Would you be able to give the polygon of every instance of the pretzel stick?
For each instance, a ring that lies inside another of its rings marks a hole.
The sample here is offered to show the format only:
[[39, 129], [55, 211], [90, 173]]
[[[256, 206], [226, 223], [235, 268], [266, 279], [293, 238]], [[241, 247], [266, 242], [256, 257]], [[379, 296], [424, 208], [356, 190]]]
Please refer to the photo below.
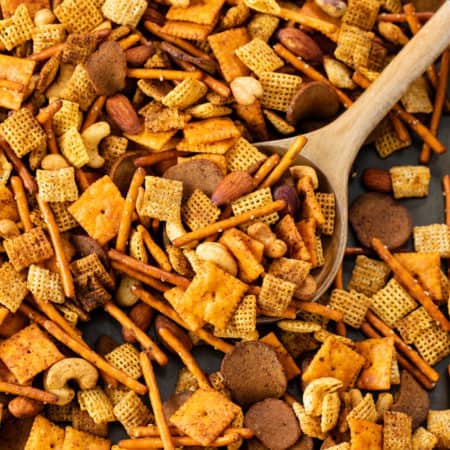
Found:
[[153, 239], [147, 229], [141, 225], [138, 225], [137, 229], [142, 233], [142, 237], [145, 245], [153, 258], [161, 269], [169, 272], [173, 269], [166, 254], [158, 245]]
[[[378, 21], [381, 21], [397, 23], [397, 22], [402, 23], [407, 22], [407, 15], [403, 13], [382, 13], [378, 15]], [[433, 16], [434, 12], [414, 12], [414, 14], [419, 20], [424, 22], [428, 20]]]
[[270, 157], [266, 159], [253, 176], [255, 188], [259, 185], [268, 174], [272, 171], [274, 167], [276, 167], [280, 160], [280, 156], [275, 153], [270, 156]]
[[172, 288], [171, 287], [162, 283], [158, 280], [147, 275], [145, 275], [121, 263], [116, 261], [112, 261], [111, 264], [112, 268], [122, 273], [124, 273], [137, 280], [157, 290], [157, 291], [164, 292]]
[[210, 345], [215, 349], [227, 353], [233, 349], [233, 345], [230, 344], [221, 339], [216, 337], [207, 331], [201, 328], [194, 331], [190, 330], [186, 323], [184, 321], [173, 308], [166, 303], [153, 296], [153, 295], [141, 288], [133, 285], [132, 291], [139, 299], [159, 312], [175, 322], [179, 325], [188, 330]]
[[71, 298], [75, 298], [75, 290], [72, 276], [67, 258], [63, 247], [60, 233], [57, 226], [53, 212], [47, 202], [41, 199], [39, 195], [36, 195], [36, 199], [43, 218], [47, 226], [49, 235], [52, 242], [58, 269], [60, 273], [65, 296]]
[[[163, 448], [163, 443], [161, 438], [155, 437], [148, 437], [150, 438], [131, 439], [119, 441], [119, 448], [126, 449], [141, 449], [146, 450], [154, 448]], [[232, 433], [219, 437], [209, 444], [208, 447], [221, 447], [229, 445], [240, 440], [241, 438], [240, 434], [236, 433]], [[177, 436], [172, 438], [172, 442], [176, 447], [187, 446], [193, 447], [202, 446], [199, 442], [188, 436]]]
[[37, 186], [36, 182], [33, 177], [30, 173], [28, 169], [22, 161], [15, 153], [4, 139], [0, 137], [0, 146], [8, 160], [9, 160], [15, 169], [22, 181], [25, 188], [29, 193], [33, 195], [37, 190]]
[[345, 251], [344, 256], [363, 255], [372, 255], [372, 252], [368, 249], [361, 247], [346, 247]]
[[186, 278], [176, 274], [165, 271], [157, 267], [142, 263], [142, 262], [137, 260], [114, 249], [112, 249], [107, 253], [111, 260], [119, 262], [135, 270], [151, 277], [158, 278], [163, 282], [167, 282], [186, 289], [190, 284], [190, 280]]
[[83, 131], [91, 125], [95, 123], [97, 120], [104, 105], [106, 101], [106, 96], [101, 95], [97, 97], [90, 107], [88, 111], [85, 119], [83, 124], [81, 128], [81, 131]]
[[140, 41], [140, 36], [137, 34], [133, 33], [124, 38], [119, 41], [118, 42], [119, 45], [124, 51], [131, 47], [135, 44]]
[[24, 84], [20, 82], [7, 79], [0, 79], [0, 89], [5, 89], [21, 93], [23, 92], [25, 88]]
[[288, 62], [295, 68], [306, 75], [310, 78], [315, 81], [321, 81], [327, 84], [335, 91], [339, 98], [343, 106], [347, 108], [353, 104], [353, 101], [342, 91], [336, 87], [324, 76], [310, 65], [300, 59], [294, 54], [281, 44], [278, 43], [273, 46], [274, 51], [280, 56]]
[[439, 323], [443, 330], [447, 332], [450, 331], [450, 322], [433, 302], [430, 296], [426, 294], [424, 290], [421, 286], [408, 271], [390, 252], [378, 238], [372, 238], [372, 246], [379, 256], [390, 268], [394, 274], [395, 277], [411, 296], [417, 300], [434, 320]]
[[[135, 438], [146, 437], [159, 437], [160, 435], [158, 427], [155, 425], [150, 424], [145, 426], [139, 426], [133, 427], [130, 431], [130, 436]], [[224, 434], [231, 434], [238, 433], [242, 437], [246, 439], [251, 439], [254, 435], [253, 431], [249, 428], [242, 428], [230, 427], [224, 430]], [[170, 434], [173, 436], [183, 436], [182, 432], [174, 426], [169, 426]]]
[[56, 113], [61, 109], [62, 105], [63, 105], [62, 100], [58, 99], [49, 104], [49, 105], [43, 108], [40, 108], [39, 112], [36, 117], [36, 120], [42, 125], [53, 118]]
[[307, 138], [301, 135], [296, 138], [294, 142], [283, 155], [278, 165], [276, 165], [272, 171], [262, 183], [259, 187], [261, 189], [265, 188], [270, 187], [276, 183], [283, 175], [288, 168], [295, 160], [307, 142]]
[[[442, 54], [440, 65], [440, 70], [435, 94], [434, 105], [430, 123], [430, 130], [433, 135], [437, 135], [442, 114], [446, 98], [448, 77], [449, 76], [450, 56], [450, 51], [448, 50]], [[431, 157], [431, 147], [426, 143], [424, 143], [421, 152], [419, 160], [420, 163], [424, 164], [428, 163]]]
[[23, 226], [25, 232], [29, 231], [34, 227], [31, 221], [29, 208], [28, 203], [25, 192], [23, 182], [21, 178], [17, 176], [13, 176], [11, 179], [11, 185], [16, 203], [19, 216]]
[[366, 318], [369, 323], [385, 337], [393, 337], [395, 345], [399, 351], [401, 351], [427, 378], [433, 382], [437, 382], [439, 379], [439, 373], [432, 368], [418, 353], [409, 346], [388, 326], [372, 312], [368, 311], [366, 315]]
[[109, 315], [115, 319], [125, 328], [132, 330], [133, 333], [138, 341], [144, 349], [149, 351], [154, 359], [161, 365], [167, 365], [168, 359], [166, 355], [150, 337], [140, 328], [119, 308], [111, 302], [109, 302], [104, 305], [104, 309]]
[[166, 343], [166, 345], [176, 352], [186, 367], [192, 374], [196, 379], [200, 388], [206, 390], [210, 390], [212, 389], [208, 379], [201, 369], [192, 355], [186, 348], [183, 344], [169, 329], [162, 327], [159, 331], [160, 338]]
[[80, 168], [76, 168], [75, 171], [76, 181], [77, 179], [78, 184], [82, 191], [84, 191], [88, 189], [90, 185], [91, 184], [86, 175], [84, 171]]
[[45, 49], [40, 52], [33, 54], [27, 57], [27, 59], [32, 60], [38, 62], [43, 61], [49, 59], [65, 49], [66, 43], [61, 43], [52, 46]]
[[[428, 128], [424, 125], [414, 116], [406, 111], [400, 106], [397, 104], [392, 107], [392, 111], [422, 138], [436, 153], [441, 154], [445, 152], [446, 148], [431, 132]], [[368, 88], [371, 83], [366, 77], [359, 72], [355, 71], [351, 79], [358, 85], [363, 88]]]
[[444, 175], [442, 179], [443, 186], [444, 190], [445, 204], [445, 222], [449, 227], [450, 225], [450, 175]]
[[405, 142], [409, 141], [410, 137], [407, 129], [401, 120], [394, 113], [390, 112], [388, 114], [390, 121], [391, 121], [397, 136], [398, 137], [400, 141]]
[[142, 371], [147, 387], [148, 387], [149, 397], [158, 431], [159, 431], [164, 450], [174, 450], [175, 448], [172, 441], [168, 424], [164, 413], [159, 390], [153, 368], [152, 363], [147, 354], [142, 352], [140, 355], [140, 360]]
[[26, 397], [32, 399], [37, 400], [44, 403], [56, 403], [58, 400], [58, 396], [40, 389], [35, 388], [30, 386], [25, 386], [17, 384], [0, 381], [0, 392], [15, 395]]
[[243, 224], [255, 219], [256, 218], [282, 210], [287, 204], [282, 200], [278, 200], [271, 203], [223, 220], [214, 223], [195, 231], [184, 234], [173, 241], [173, 245], [176, 247], [181, 247], [193, 241], [203, 239], [211, 235]]
[[2, 306], [1, 308], [0, 306], [0, 326], [2, 325], [5, 320], [8, 316], [9, 314], [9, 310], [6, 308]]
[[335, 34], [338, 30], [336, 26], [330, 23], [325, 21], [302, 13], [298, 11], [285, 8], [280, 8], [280, 12], [273, 14], [286, 20], [292, 20], [292, 21], [316, 30], [324, 34], [331, 39], [330, 35]]
[[146, 173], [143, 168], [137, 168], [134, 173], [131, 180], [126, 197], [125, 202], [120, 221], [116, 244], [115, 248], [119, 251], [124, 252], [126, 248], [132, 221], [132, 216], [136, 206], [136, 202], [139, 188], [143, 183]]
[[185, 156], [185, 153], [174, 150], [169, 150], [157, 153], [153, 153], [145, 156], [139, 157], [134, 160], [134, 165], [137, 167], [142, 167], [151, 166], [162, 161], [169, 160], [181, 156]]
[[[428, 390], [435, 388], [436, 383], [432, 382], [421, 372], [414, 366], [404, 357], [398, 352], [396, 352], [396, 358], [400, 366], [405, 369], [409, 371], [420, 384]], [[360, 328], [363, 333], [367, 336], [371, 338], [381, 338], [382, 336], [367, 322], [363, 322]]]
[[135, 69], [128, 69], [127, 74], [128, 78], [150, 79], [154, 79], [161, 80], [159, 79], [172, 80], [184, 80], [188, 78], [193, 78], [198, 80], [202, 79], [203, 75], [200, 71], [190, 72], [173, 70], [163, 69], [154, 69], [139, 68]]
[[343, 314], [339, 311], [335, 310], [328, 306], [316, 302], [312, 302], [298, 301], [295, 300], [291, 303], [299, 310], [314, 313], [334, 321], [338, 322], [343, 320]]
[[47, 140], [47, 145], [50, 151], [50, 153], [55, 154], [59, 154], [58, 146], [53, 128], [52, 121], [52, 119], [49, 119], [49, 120], [43, 123], [43, 127], [46, 134]]

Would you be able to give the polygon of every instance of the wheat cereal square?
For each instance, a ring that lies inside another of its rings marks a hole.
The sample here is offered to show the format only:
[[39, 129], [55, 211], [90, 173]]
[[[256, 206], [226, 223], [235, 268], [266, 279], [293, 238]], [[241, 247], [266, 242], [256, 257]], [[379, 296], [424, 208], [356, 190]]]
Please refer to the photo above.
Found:
[[411, 450], [412, 444], [412, 417], [402, 412], [390, 411], [385, 411], [383, 419], [384, 426], [383, 429], [383, 450]]
[[411, 141], [410, 137], [405, 141], [401, 141], [398, 137], [393, 126], [391, 121], [388, 119], [384, 119], [378, 126], [376, 130], [375, 139], [375, 146], [378, 153], [381, 158], [385, 158], [395, 152], [399, 150], [410, 146], [412, 141]]
[[254, 38], [253, 40], [235, 50], [235, 53], [246, 66], [259, 77], [263, 72], [273, 72], [275, 71], [284, 65], [283, 60], [279, 58], [272, 48], [264, 41], [258, 38]]
[[71, 101], [62, 99], [62, 106], [60, 110], [53, 116], [52, 120], [52, 124], [55, 135], [59, 137], [69, 130], [74, 128], [78, 131], [81, 127], [83, 116], [81, 110], [80, 112], [79, 104]]
[[247, 26], [248, 33], [252, 39], [256, 38], [260, 39], [267, 43], [277, 28], [280, 21], [278, 17], [273, 16], [269, 14], [259, 13], [255, 13], [252, 17]]
[[21, 3], [16, 9], [13, 16], [0, 21], [0, 40], [9, 51], [31, 39], [34, 26], [33, 22], [28, 11], [28, 9], [24, 3]]
[[427, 430], [432, 433], [436, 436], [438, 440], [437, 445], [442, 448], [450, 448], [450, 408], [445, 410], [429, 410], [427, 418]]
[[44, 170], [38, 169], [36, 172], [36, 179], [38, 186], [38, 192], [41, 199], [47, 202], [64, 202], [75, 201], [78, 197], [78, 190], [75, 178], [75, 171], [73, 167], [64, 168], [53, 170]]
[[110, 352], [103, 357], [112, 365], [116, 367], [124, 372], [132, 378], [137, 379], [142, 376], [142, 372], [140, 363], [139, 358], [139, 351], [133, 345], [129, 343], [124, 344], [120, 345]]
[[31, 265], [29, 268], [27, 278], [27, 286], [28, 288], [35, 298], [38, 298], [47, 302], [51, 302], [61, 304], [65, 302], [65, 296], [59, 273], [56, 273], [36, 265]]
[[68, 208], [73, 202], [51, 202], [50, 206], [54, 215], [57, 227], [60, 232], [65, 232], [77, 227], [79, 225], [70, 213], [69, 214]]
[[266, 155], [262, 153], [254, 146], [244, 138], [240, 137], [236, 143], [226, 152], [227, 167], [230, 172], [241, 170], [248, 170], [253, 167], [260, 165], [263, 161], [267, 159]]
[[61, 94], [61, 98], [71, 101], [71, 102], [78, 103], [81, 110], [87, 111], [91, 104], [97, 96], [97, 91], [84, 65], [78, 64], [73, 72], [71, 77], [64, 87], [64, 88]]
[[78, 430], [68, 425], [65, 429], [65, 433], [63, 445], [61, 450], [110, 450], [111, 444], [109, 440], [101, 438], [90, 433]]
[[450, 227], [445, 224], [430, 224], [432, 225], [421, 226], [417, 226], [413, 228], [414, 247], [416, 252], [437, 252], [442, 258], [450, 258]]
[[62, 154], [71, 164], [77, 168], [80, 168], [89, 162], [89, 155], [85, 146], [83, 140], [79, 132], [76, 127], [71, 127], [61, 135], [58, 139], [58, 143], [60, 150]]
[[110, 170], [119, 157], [123, 155], [127, 151], [128, 142], [127, 138], [119, 136], [111, 135], [103, 139], [100, 145], [100, 155], [104, 158], [105, 162], [104, 168], [108, 174]]
[[267, 109], [263, 110], [264, 115], [267, 120], [280, 134], [285, 135], [289, 135], [295, 132], [295, 127], [289, 123], [280, 116], [272, 111]]
[[213, 204], [207, 195], [200, 190], [195, 189], [191, 196], [187, 200], [182, 207], [181, 212], [183, 220], [191, 230], [196, 230], [204, 227], [217, 221], [220, 215], [221, 211], [218, 207]]
[[368, 64], [372, 43], [373, 33], [364, 30], [356, 26], [346, 24], [342, 24], [339, 32], [336, 50], [335, 50], [334, 55], [336, 59], [355, 69], [361, 66], [366, 67]]
[[322, 234], [327, 235], [332, 235], [334, 231], [334, 224], [336, 211], [335, 204], [335, 197], [333, 193], [318, 192], [315, 195], [318, 202], [320, 206], [325, 219], [325, 223], [319, 225], [319, 229]]
[[101, 423], [112, 422], [116, 420], [113, 411], [113, 407], [109, 399], [103, 390], [99, 387], [94, 387], [96, 388], [81, 390], [77, 392], [77, 397], [80, 408], [83, 411], [87, 411], [88, 413], [95, 423]]
[[356, 258], [355, 265], [352, 272], [351, 279], [348, 285], [348, 289], [360, 292], [369, 297], [370, 297], [378, 291], [383, 288], [386, 283], [390, 273], [390, 269], [384, 262], [375, 260], [364, 255], [358, 255]]
[[108, 423], [96, 424], [86, 411], [82, 411], [74, 406], [72, 409], [72, 418], [71, 416], [72, 427], [77, 430], [82, 431], [93, 434], [100, 437], [107, 437], [108, 433]]
[[393, 194], [396, 199], [402, 198], [419, 197], [424, 197], [428, 196], [431, 176], [430, 169], [425, 166], [394, 166], [389, 169], [389, 173], [392, 181]]
[[293, 97], [298, 90], [302, 82], [302, 78], [300, 76], [274, 72], [269, 72], [267, 71], [260, 74], [260, 80], [259, 80], [263, 88], [263, 95], [261, 99], [261, 103], [264, 108], [273, 109], [279, 111], [286, 112]]
[[367, 31], [370, 31], [375, 25], [380, 7], [380, 0], [349, 0], [347, 9], [342, 18], [343, 23], [355, 26]]
[[426, 80], [423, 76], [422, 76], [412, 82], [408, 88], [406, 92], [401, 98], [401, 102], [406, 111], [412, 114], [421, 113], [430, 114], [433, 110], [433, 104], [430, 97], [429, 93], [430, 89]]
[[62, 0], [64, 1], [54, 8], [54, 13], [60, 22], [64, 25], [68, 32], [73, 33], [85, 33], [90, 32], [103, 21], [103, 17], [94, 0]]
[[113, 410], [116, 418], [124, 427], [128, 433], [133, 427], [146, 425], [152, 421], [153, 417], [148, 408], [144, 404], [136, 393], [130, 390], [128, 393], [124, 395], [122, 399], [116, 403]]
[[414, 431], [412, 438], [412, 450], [433, 450], [437, 444], [438, 440], [436, 436], [421, 426]]
[[127, 0], [105, 0], [101, 9], [104, 16], [114, 22], [121, 25], [125, 25], [133, 28], [137, 27], [138, 24], [148, 6], [146, 0], [135, 0], [131, 2]]
[[0, 267], [0, 304], [6, 307], [10, 312], [15, 313], [28, 293], [28, 289], [23, 276], [18, 272], [14, 268], [9, 262], [5, 262]]
[[83, 275], [93, 275], [100, 281], [102, 285], [111, 290], [114, 289], [115, 284], [114, 280], [101, 261], [99, 257], [95, 252], [72, 262], [70, 266], [73, 273], [76, 278], [78, 278]]
[[359, 329], [371, 304], [371, 299], [363, 294], [353, 291], [348, 292], [341, 289], [333, 289], [330, 299], [329, 306], [343, 313], [343, 322], [355, 328]]
[[296, 284], [296, 288], [294, 292], [294, 298], [298, 292], [299, 293], [303, 284], [310, 272], [311, 268], [311, 263], [297, 259], [282, 257], [274, 260], [270, 265], [267, 272], [283, 280]]
[[450, 354], [450, 337], [449, 333], [445, 332], [440, 326], [433, 322], [430, 327], [422, 331], [415, 337], [413, 342], [419, 353], [426, 362], [433, 366]]
[[372, 422], [376, 422], [378, 415], [375, 403], [373, 399], [373, 395], [371, 393], [367, 393], [363, 398], [363, 400], [356, 405], [349, 413], [346, 418], [347, 422], [350, 423], [350, 421], [355, 419], [360, 420], [364, 420]]
[[48, 449], [61, 450], [64, 439], [64, 430], [43, 416], [38, 414], [34, 419], [28, 438], [25, 445], [24, 450], [46, 450]]
[[430, 329], [433, 325], [433, 320], [424, 307], [419, 307], [400, 320], [396, 324], [396, 328], [399, 332], [403, 340], [408, 344], [412, 344], [416, 338], [424, 331]]
[[263, 310], [275, 314], [280, 315], [285, 311], [292, 299], [296, 288], [296, 284], [282, 279], [270, 274], [266, 274], [263, 279], [261, 290], [257, 299], [258, 306]]

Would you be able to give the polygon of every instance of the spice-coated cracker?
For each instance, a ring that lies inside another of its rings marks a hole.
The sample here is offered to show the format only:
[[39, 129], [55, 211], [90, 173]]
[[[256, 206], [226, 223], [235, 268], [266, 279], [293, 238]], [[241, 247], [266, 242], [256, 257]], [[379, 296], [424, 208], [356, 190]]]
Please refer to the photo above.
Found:
[[78, 277], [84, 274], [93, 274], [103, 285], [109, 289], [114, 289], [114, 280], [105, 268], [101, 261], [96, 253], [92, 253], [84, 257], [76, 260], [71, 263], [71, 269], [75, 277]]
[[183, 220], [191, 230], [197, 230], [217, 221], [221, 212], [219, 208], [212, 203], [208, 196], [201, 191], [196, 189], [184, 204], [181, 210]]
[[147, 130], [145, 130], [140, 133], [132, 135], [130, 134], [124, 133], [124, 136], [131, 141], [136, 143], [150, 150], [155, 152], [162, 151], [176, 132], [176, 130], [173, 130], [166, 132], [153, 133]]
[[343, 313], [343, 322], [355, 328], [359, 328], [364, 320], [367, 312], [372, 302], [370, 298], [363, 294], [353, 291], [348, 292], [341, 289], [334, 289], [331, 294], [329, 306]]
[[355, 419], [362, 420], [366, 420], [371, 422], [375, 422], [378, 416], [375, 404], [371, 393], [367, 393], [359, 403], [351, 410], [347, 416], [346, 420], [350, 424], [351, 420]]
[[425, 166], [394, 166], [389, 169], [389, 173], [391, 178], [394, 197], [395, 199], [413, 197], [424, 197], [428, 196], [431, 176], [430, 169]]
[[38, 53], [47, 48], [63, 42], [64, 42], [66, 37], [66, 33], [63, 25], [59, 24], [46, 24], [35, 27], [32, 32], [33, 46], [33, 53]]
[[288, 254], [291, 258], [295, 259], [299, 259], [305, 261], [310, 261], [311, 258], [300, 233], [297, 228], [295, 223], [291, 215], [285, 215], [275, 226], [275, 232], [278, 238], [282, 240], [287, 244], [288, 248]]
[[82, 33], [91, 31], [102, 22], [103, 18], [101, 13], [95, 4], [94, 0], [65, 0], [54, 8], [53, 12], [61, 23], [65, 26], [66, 30], [71, 33]]
[[27, 284], [24, 280], [22, 275], [14, 269], [14, 267], [8, 262], [4, 262], [0, 267], [0, 304], [6, 307], [12, 313], [16, 312], [28, 292]]
[[116, 418], [124, 427], [129, 432], [132, 428], [137, 426], [146, 425], [152, 421], [153, 417], [148, 408], [144, 404], [138, 395], [134, 391], [129, 391], [114, 407], [113, 411]]
[[383, 288], [387, 281], [390, 271], [389, 267], [384, 262], [373, 259], [363, 255], [358, 255], [356, 258], [355, 264], [353, 269], [351, 279], [348, 285], [348, 289], [360, 292], [369, 297], [370, 297], [378, 291]]
[[244, 28], [233, 28], [235, 29], [228, 30], [208, 36], [208, 41], [211, 47], [213, 53], [219, 63], [221, 71], [225, 80], [230, 82], [237, 77], [245, 76], [249, 74], [249, 70], [235, 54], [235, 50], [249, 42], [250, 38], [246, 29]]
[[411, 449], [412, 443], [412, 417], [402, 412], [394, 411], [385, 411], [383, 419], [383, 449], [386, 450]]
[[75, 178], [75, 172], [73, 167], [68, 167], [55, 170], [36, 170], [36, 179], [38, 186], [38, 192], [41, 199], [48, 202], [58, 202], [75, 201], [78, 197], [78, 190]]
[[232, 109], [228, 107], [219, 105], [215, 105], [212, 103], [203, 103], [190, 107], [186, 112], [186, 113], [197, 119], [206, 119], [215, 117], [219, 117], [228, 115], [232, 113]]
[[413, 114], [418, 113], [423, 113], [428, 114], [433, 111], [433, 104], [430, 98], [429, 91], [430, 89], [426, 80], [423, 76], [422, 76], [417, 79], [411, 83], [408, 89], [405, 94], [401, 97], [401, 102], [406, 111]]
[[240, 137], [236, 143], [226, 152], [227, 166], [229, 171], [247, 170], [262, 163], [268, 157], [261, 152], [244, 138]]
[[135, 28], [138, 24], [148, 6], [146, 0], [136, 0], [132, 2], [125, 0], [105, 0], [102, 6], [101, 10], [104, 16], [114, 22], [122, 25], [126, 25]]
[[370, 309], [374, 312], [390, 327], [394, 327], [397, 321], [401, 319], [417, 307], [417, 303], [415, 301], [402, 287], [395, 279], [391, 279], [384, 288], [373, 295]]
[[292, 299], [296, 286], [295, 284], [281, 279], [270, 274], [266, 274], [263, 280], [260, 292], [257, 299], [258, 305], [263, 310], [279, 315], [283, 313]]
[[77, 200], [69, 207], [69, 211], [90, 236], [95, 239], [102, 245], [106, 243], [116, 236], [118, 230], [125, 201], [118, 189], [109, 176], [107, 174], [89, 186]]
[[300, 76], [274, 72], [262, 72], [260, 76], [260, 81], [263, 88], [263, 95], [261, 99], [261, 103], [265, 108], [272, 109], [279, 111], [286, 111], [293, 97], [302, 83], [302, 79]]
[[361, 29], [355, 26], [347, 24], [343, 24], [340, 29], [337, 45], [334, 55], [338, 60], [343, 62], [347, 65], [354, 69], [358, 68], [360, 66], [367, 66], [369, 59], [372, 42], [373, 33]]
[[321, 329], [321, 326], [317, 323], [298, 320], [281, 320], [277, 322], [277, 326], [281, 329], [285, 331], [296, 333], [313, 333]]
[[272, 15], [268, 14], [261, 13], [257, 13], [252, 16], [250, 21], [247, 26], [248, 33], [250, 34], [251, 38], [258, 38], [264, 41], [264, 42], [268, 42], [270, 38], [273, 34], [279, 25], [280, 19]]
[[212, 118], [211, 119], [207, 119], [190, 123], [183, 129], [184, 136], [188, 143], [195, 144], [206, 144], [233, 138], [239, 138], [241, 133], [230, 118]]
[[0, 345], [0, 358], [6, 366], [13, 374], [20, 383], [25, 383], [29, 381], [36, 375], [40, 373], [64, 357], [50, 339], [40, 329], [36, 324], [31, 324], [16, 333], [12, 336], [5, 340]]
[[253, 72], [258, 76], [260, 76], [265, 72], [273, 72], [283, 66], [283, 62], [266, 42], [258, 38], [254, 38], [252, 41], [236, 49], [235, 53], [244, 64]]
[[430, 327], [420, 332], [414, 339], [414, 344], [418, 350], [423, 359], [431, 365], [435, 365], [436, 364], [450, 354], [450, 335], [446, 332], [434, 322], [433, 322]]
[[220, 393], [215, 391], [207, 391], [199, 388], [169, 419], [171, 423], [186, 434], [205, 446], [207, 446], [216, 439], [231, 422], [238, 413], [240, 408]]
[[5, 240], [3, 243], [10, 262], [14, 266], [15, 270], [20, 271], [34, 263], [40, 263], [50, 258], [53, 254], [53, 249], [42, 228], [36, 227], [27, 232], [20, 235], [12, 239]]
[[450, 447], [450, 409], [436, 411], [438, 410], [429, 410], [427, 418], [427, 430], [434, 434], [438, 439], [438, 446], [444, 447]]
[[234, 338], [243, 338], [256, 329], [256, 296], [252, 295], [247, 295], [242, 298], [239, 304], [225, 329], [215, 329], [214, 334], [219, 337]]
[[321, 425], [320, 417], [311, 416], [306, 413], [304, 407], [299, 402], [295, 402], [292, 407], [297, 418], [299, 422], [301, 430], [305, 435], [313, 438], [322, 439], [322, 440], [326, 438], [326, 433], [322, 432]]
[[210, 143], [206, 143], [194, 144], [189, 142], [185, 139], [181, 139], [176, 146], [176, 150], [180, 151], [200, 153], [216, 154], [221, 155], [227, 153], [236, 143], [236, 138], [230, 138], [219, 141]]
[[361, 449], [374, 450], [382, 450], [382, 426], [367, 420], [355, 419], [350, 419], [349, 424], [351, 439], [351, 450]]
[[450, 257], [450, 229], [448, 225], [444, 224], [433, 224], [431, 225], [413, 227], [414, 247], [416, 252], [435, 252], [439, 253], [441, 257], [446, 258]]
[[285, 135], [289, 135], [295, 132], [295, 128], [280, 116], [272, 111], [266, 109], [263, 110], [264, 115], [268, 121], [280, 134]]
[[201, 81], [190, 78], [186, 78], [168, 93], [161, 101], [165, 106], [174, 108], [185, 109], [194, 104], [205, 95], [208, 89], [206, 85]]
[[60, 304], [64, 303], [65, 298], [60, 276], [59, 273], [55, 273], [36, 265], [31, 265], [28, 271], [27, 282], [27, 286], [29, 290], [33, 295], [35, 297], [45, 301], [48, 301]]
[[103, 390], [99, 387], [95, 387], [95, 388], [78, 391], [77, 396], [78, 402], [81, 410], [86, 411], [94, 421], [96, 423], [112, 422], [116, 420], [114, 416], [112, 404]]
[[43, 416], [38, 414], [34, 419], [28, 438], [25, 445], [25, 449], [28, 450], [55, 449], [61, 449], [64, 439], [65, 434], [64, 430]]
[[166, 14], [166, 18], [170, 20], [181, 20], [194, 23], [207, 25], [211, 25], [216, 22], [220, 11], [225, 2], [224, 0], [192, 0], [187, 7], [171, 6]]
[[438, 440], [436, 436], [432, 433], [422, 427], [418, 427], [414, 432], [412, 438], [412, 450], [430, 450], [434, 449], [437, 444]]
[[72, 427], [80, 431], [88, 432], [97, 436], [103, 437], [107, 437], [108, 433], [108, 423], [104, 423], [96, 424], [86, 411], [82, 411], [79, 409], [74, 407], [72, 411]]
[[34, 26], [33, 22], [30, 16], [26, 5], [22, 3], [18, 5], [12, 17], [10, 17], [0, 21], [0, 40], [6, 48], [7, 50], [11, 50], [17, 46], [31, 39]]
[[60, 136], [58, 140], [58, 144], [61, 152], [66, 159], [74, 166], [77, 168], [79, 168], [83, 166], [89, 162], [89, 155], [82, 138], [76, 127], [71, 127]]
[[170, 35], [184, 39], [198, 41], [202, 41], [206, 40], [208, 36], [212, 31], [214, 27], [214, 24], [210, 25], [198, 24], [192, 22], [184, 21], [178, 21], [170, 20], [166, 21], [162, 29], [163, 32]]
[[60, 450], [78, 450], [84, 448], [91, 450], [110, 450], [110, 441], [99, 437], [87, 432], [77, 430], [69, 425], [65, 429], [65, 433], [63, 445]]
[[124, 343], [113, 350], [104, 356], [107, 361], [114, 366], [126, 373], [132, 378], [137, 379], [142, 376], [142, 372], [139, 360], [139, 353], [137, 349], [133, 345], [128, 343]]
[[375, 146], [378, 153], [381, 158], [385, 158], [391, 154], [396, 151], [410, 146], [411, 142], [410, 138], [406, 141], [400, 140], [397, 135], [391, 121], [385, 118], [378, 126], [376, 130]]

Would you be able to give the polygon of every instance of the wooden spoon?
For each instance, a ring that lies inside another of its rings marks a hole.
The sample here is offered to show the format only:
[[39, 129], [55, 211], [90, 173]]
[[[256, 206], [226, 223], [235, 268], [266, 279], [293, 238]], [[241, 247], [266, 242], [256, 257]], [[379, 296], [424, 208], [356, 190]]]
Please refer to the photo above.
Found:
[[[426, 68], [443, 52], [450, 42], [450, 0], [446, 0], [442, 6], [412, 40], [406, 45], [381, 74], [350, 108], [330, 124], [316, 131], [306, 134], [308, 141], [296, 163], [310, 165], [318, 171], [321, 192], [334, 192], [336, 199], [336, 208], [335, 231], [332, 237], [324, 244], [325, 264], [316, 276], [318, 287], [314, 300], [320, 298], [332, 283], [342, 261], [347, 241], [348, 221], [348, 179], [351, 166], [359, 150], [368, 136], [406, 91], [411, 83], [425, 72]], [[255, 144], [264, 152], [282, 154], [291, 146], [296, 138], [295, 137], [272, 141]]]

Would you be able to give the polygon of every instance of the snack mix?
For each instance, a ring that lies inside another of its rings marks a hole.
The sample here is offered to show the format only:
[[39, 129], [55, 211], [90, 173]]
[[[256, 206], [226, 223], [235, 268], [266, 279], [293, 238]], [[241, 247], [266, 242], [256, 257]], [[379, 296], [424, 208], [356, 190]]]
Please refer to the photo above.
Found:
[[[194, 447], [248, 449], [419, 450], [450, 449], [450, 410], [432, 409], [428, 392], [444, 381], [434, 366], [450, 355], [450, 283], [440, 264], [450, 257], [450, 175], [443, 176], [446, 222], [415, 226], [400, 199], [428, 197], [431, 174], [427, 165], [433, 152], [442, 154], [446, 149], [436, 136], [441, 116], [450, 109], [446, 90], [450, 61], [449, 49], [415, 81], [370, 137], [381, 159], [411, 144], [411, 130], [424, 141], [419, 164], [366, 169], [361, 178], [369, 193], [352, 206], [349, 218], [363, 247], [348, 247], [345, 255], [355, 263], [346, 289], [340, 271], [331, 290], [317, 299], [317, 277], [326, 270], [337, 215], [334, 193], [327, 192], [314, 168], [295, 162], [307, 139], [302, 135], [333, 120], [356, 100], [434, 12], [395, 0], [307, 0], [302, 2], [251, 0], [0, 0], [0, 450], [104, 450]], [[220, 370], [205, 374], [192, 349], [205, 344], [222, 356]], [[170, 396], [158, 390], [171, 353], [184, 363]], [[265, 154], [254, 143], [297, 135], [285, 154]], [[105, 321], [119, 323], [123, 338], [96, 334], [95, 342], [83, 339]], [[392, 220], [381, 231], [376, 211], [384, 211]], [[415, 252], [402, 248], [412, 234]]]

